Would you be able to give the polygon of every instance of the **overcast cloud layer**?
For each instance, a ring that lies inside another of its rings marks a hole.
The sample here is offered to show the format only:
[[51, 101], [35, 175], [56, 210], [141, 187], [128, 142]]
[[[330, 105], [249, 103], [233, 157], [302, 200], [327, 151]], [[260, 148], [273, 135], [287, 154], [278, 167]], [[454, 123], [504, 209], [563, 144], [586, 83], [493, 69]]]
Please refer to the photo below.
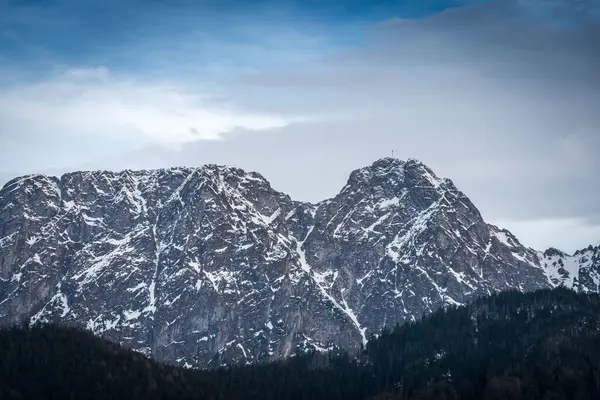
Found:
[[[527, 245], [539, 248], [554, 246], [570, 251], [600, 242], [600, 158], [600, 26], [600, 1], [536, 0], [509, 0], [456, 7], [432, 13], [440, 3], [431, 2], [429, 11], [418, 18], [377, 14], [375, 21], [335, 21], [305, 17], [309, 24], [294, 30], [274, 20], [272, 38], [266, 29], [249, 25], [248, 31], [260, 36], [255, 43], [221, 42], [217, 35], [206, 49], [216, 49], [214, 63], [230, 51], [236, 59], [215, 76], [206, 67], [205, 57], [169, 65], [155, 48], [141, 55], [146, 73], [111, 65], [109, 56], [104, 64], [53, 65], [50, 71], [31, 78], [6, 61], [2, 70], [16, 78], [0, 84], [0, 178], [37, 171], [59, 173], [73, 169], [157, 168], [174, 165], [230, 164], [261, 172], [277, 188], [300, 200], [318, 201], [337, 194], [351, 171], [384, 156], [421, 159], [442, 176], [450, 177], [474, 202], [488, 221], [510, 229]], [[351, 26], [362, 33], [351, 41], [342, 41]]]

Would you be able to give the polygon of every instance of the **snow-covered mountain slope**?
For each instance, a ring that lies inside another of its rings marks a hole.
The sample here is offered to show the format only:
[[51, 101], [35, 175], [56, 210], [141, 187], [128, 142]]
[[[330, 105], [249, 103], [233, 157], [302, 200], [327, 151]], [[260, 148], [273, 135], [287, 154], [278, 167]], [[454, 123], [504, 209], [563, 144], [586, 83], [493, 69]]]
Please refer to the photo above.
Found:
[[600, 246], [589, 246], [588, 248], [578, 251], [573, 255], [569, 255], [556, 249], [549, 249], [544, 252], [539, 254], [539, 258], [546, 273], [553, 286], [561, 285], [573, 288], [582, 292], [600, 292]]
[[471, 201], [447, 179], [441, 179], [419, 161], [386, 158], [353, 172], [338, 196], [317, 204], [300, 203], [273, 189], [261, 175], [234, 168], [211, 165], [200, 168], [181, 168], [147, 171], [69, 173], [61, 177], [29, 176], [10, 181], [0, 192], [0, 325], [28, 321], [51, 321], [79, 325], [165, 361], [196, 367], [231, 361], [254, 361], [285, 357], [299, 348], [357, 347], [382, 328], [416, 318], [443, 305], [463, 303], [478, 295], [510, 288], [529, 290], [562, 284], [588, 291], [598, 290], [599, 248], [591, 248], [570, 256], [552, 249], [542, 253], [524, 247], [508, 232], [487, 224]]

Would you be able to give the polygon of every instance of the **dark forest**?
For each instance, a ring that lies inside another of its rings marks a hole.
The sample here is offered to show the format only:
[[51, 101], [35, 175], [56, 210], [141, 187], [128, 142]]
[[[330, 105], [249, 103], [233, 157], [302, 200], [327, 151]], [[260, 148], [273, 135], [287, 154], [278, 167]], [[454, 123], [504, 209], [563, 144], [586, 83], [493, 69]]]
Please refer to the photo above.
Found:
[[23, 326], [4, 329], [0, 333], [0, 399], [193, 399], [226, 400], [232, 399], [289, 400], [383, 399], [394, 400], [452, 399], [495, 400], [508, 399], [579, 400], [600, 398], [600, 295], [578, 294], [570, 290], [559, 288], [528, 293], [505, 292], [478, 299], [468, 306], [442, 309], [416, 322], [388, 329], [373, 337], [359, 354], [348, 354], [341, 350], [328, 353], [299, 353], [284, 361], [246, 366], [233, 366], [211, 370], [188, 370], [160, 364], [140, 354], [75, 328], [52, 325]]

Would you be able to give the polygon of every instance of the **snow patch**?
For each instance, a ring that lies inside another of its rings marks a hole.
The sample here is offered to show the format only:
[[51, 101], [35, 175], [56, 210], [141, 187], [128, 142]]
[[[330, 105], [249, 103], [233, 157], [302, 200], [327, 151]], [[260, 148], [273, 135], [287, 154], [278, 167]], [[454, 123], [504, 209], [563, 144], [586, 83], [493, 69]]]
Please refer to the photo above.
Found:
[[125, 311], [124, 312], [124, 316], [126, 321], [134, 320], [138, 318], [142, 315], [142, 312], [138, 310], [133, 311], [131, 310], [127, 310]]
[[398, 206], [400, 203], [400, 198], [396, 197], [392, 197], [394, 198], [382, 200], [378, 203], [377, 203], [376, 207], [380, 209], [385, 209], [394, 206]]

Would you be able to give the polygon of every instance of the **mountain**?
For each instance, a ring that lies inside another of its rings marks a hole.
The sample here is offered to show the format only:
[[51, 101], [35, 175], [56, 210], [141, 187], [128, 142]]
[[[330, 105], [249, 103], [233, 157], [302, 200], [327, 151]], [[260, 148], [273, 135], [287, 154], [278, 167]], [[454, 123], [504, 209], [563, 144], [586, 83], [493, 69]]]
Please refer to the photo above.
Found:
[[600, 246], [589, 246], [588, 248], [579, 250], [573, 255], [569, 255], [556, 249], [551, 248], [539, 255], [541, 263], [553, 285], [560, 285], [573, 288], [582, 292], [598, 292], [600, 283]]
[[99, 338], [86, 331], [53, 325], [35, 325], [0, 330], [0, 399], [131, 399], [314, 400], [382, 400], [443, 400], [447, 399], [476, 400], [544, 400], [591, 399], [600, 398], [600, 295], [578, 293], [568, 289], [558, 288], [525, 293], [510, 291], [478, 299], [467, 306], [442, 308], [415, 323], [409, 323], [384, 331], [363, 350], [351, 357], [343, 351], [297, 353], [292, 357], [274, 362], [207, 370], [188, 370], [158, 363], [138, 353]]
[[440, 179], [421, 161], [386, 158], [353, 172], [337, 197], [315, 204], [298, 202], [272, 188], [260, 174], [217, 165], [144, 171], [70, 173], [59, 178], [36, 175], [11, 180], [0, 192], [0, 324], [7, 325], [25, 321], [53, 322], [77, 326], [161, 360], [185, 366], [209, 366], [231, 361], [250, 362], [277, 359], [291, 355], [297, 348], [324, 350], [338, 346], [355, 351], [383, 327], [414, 320], [443, 306], [463, 304], [479, 296], [509, 289], [528, 291], [562, 285], [584, 292], [598, 291], [599, 247], [587, 249], [570, 256], [552, 248], [542, 253], [522, 246], [511, 233], [486, 223], [475, 206], [449, 179]]

